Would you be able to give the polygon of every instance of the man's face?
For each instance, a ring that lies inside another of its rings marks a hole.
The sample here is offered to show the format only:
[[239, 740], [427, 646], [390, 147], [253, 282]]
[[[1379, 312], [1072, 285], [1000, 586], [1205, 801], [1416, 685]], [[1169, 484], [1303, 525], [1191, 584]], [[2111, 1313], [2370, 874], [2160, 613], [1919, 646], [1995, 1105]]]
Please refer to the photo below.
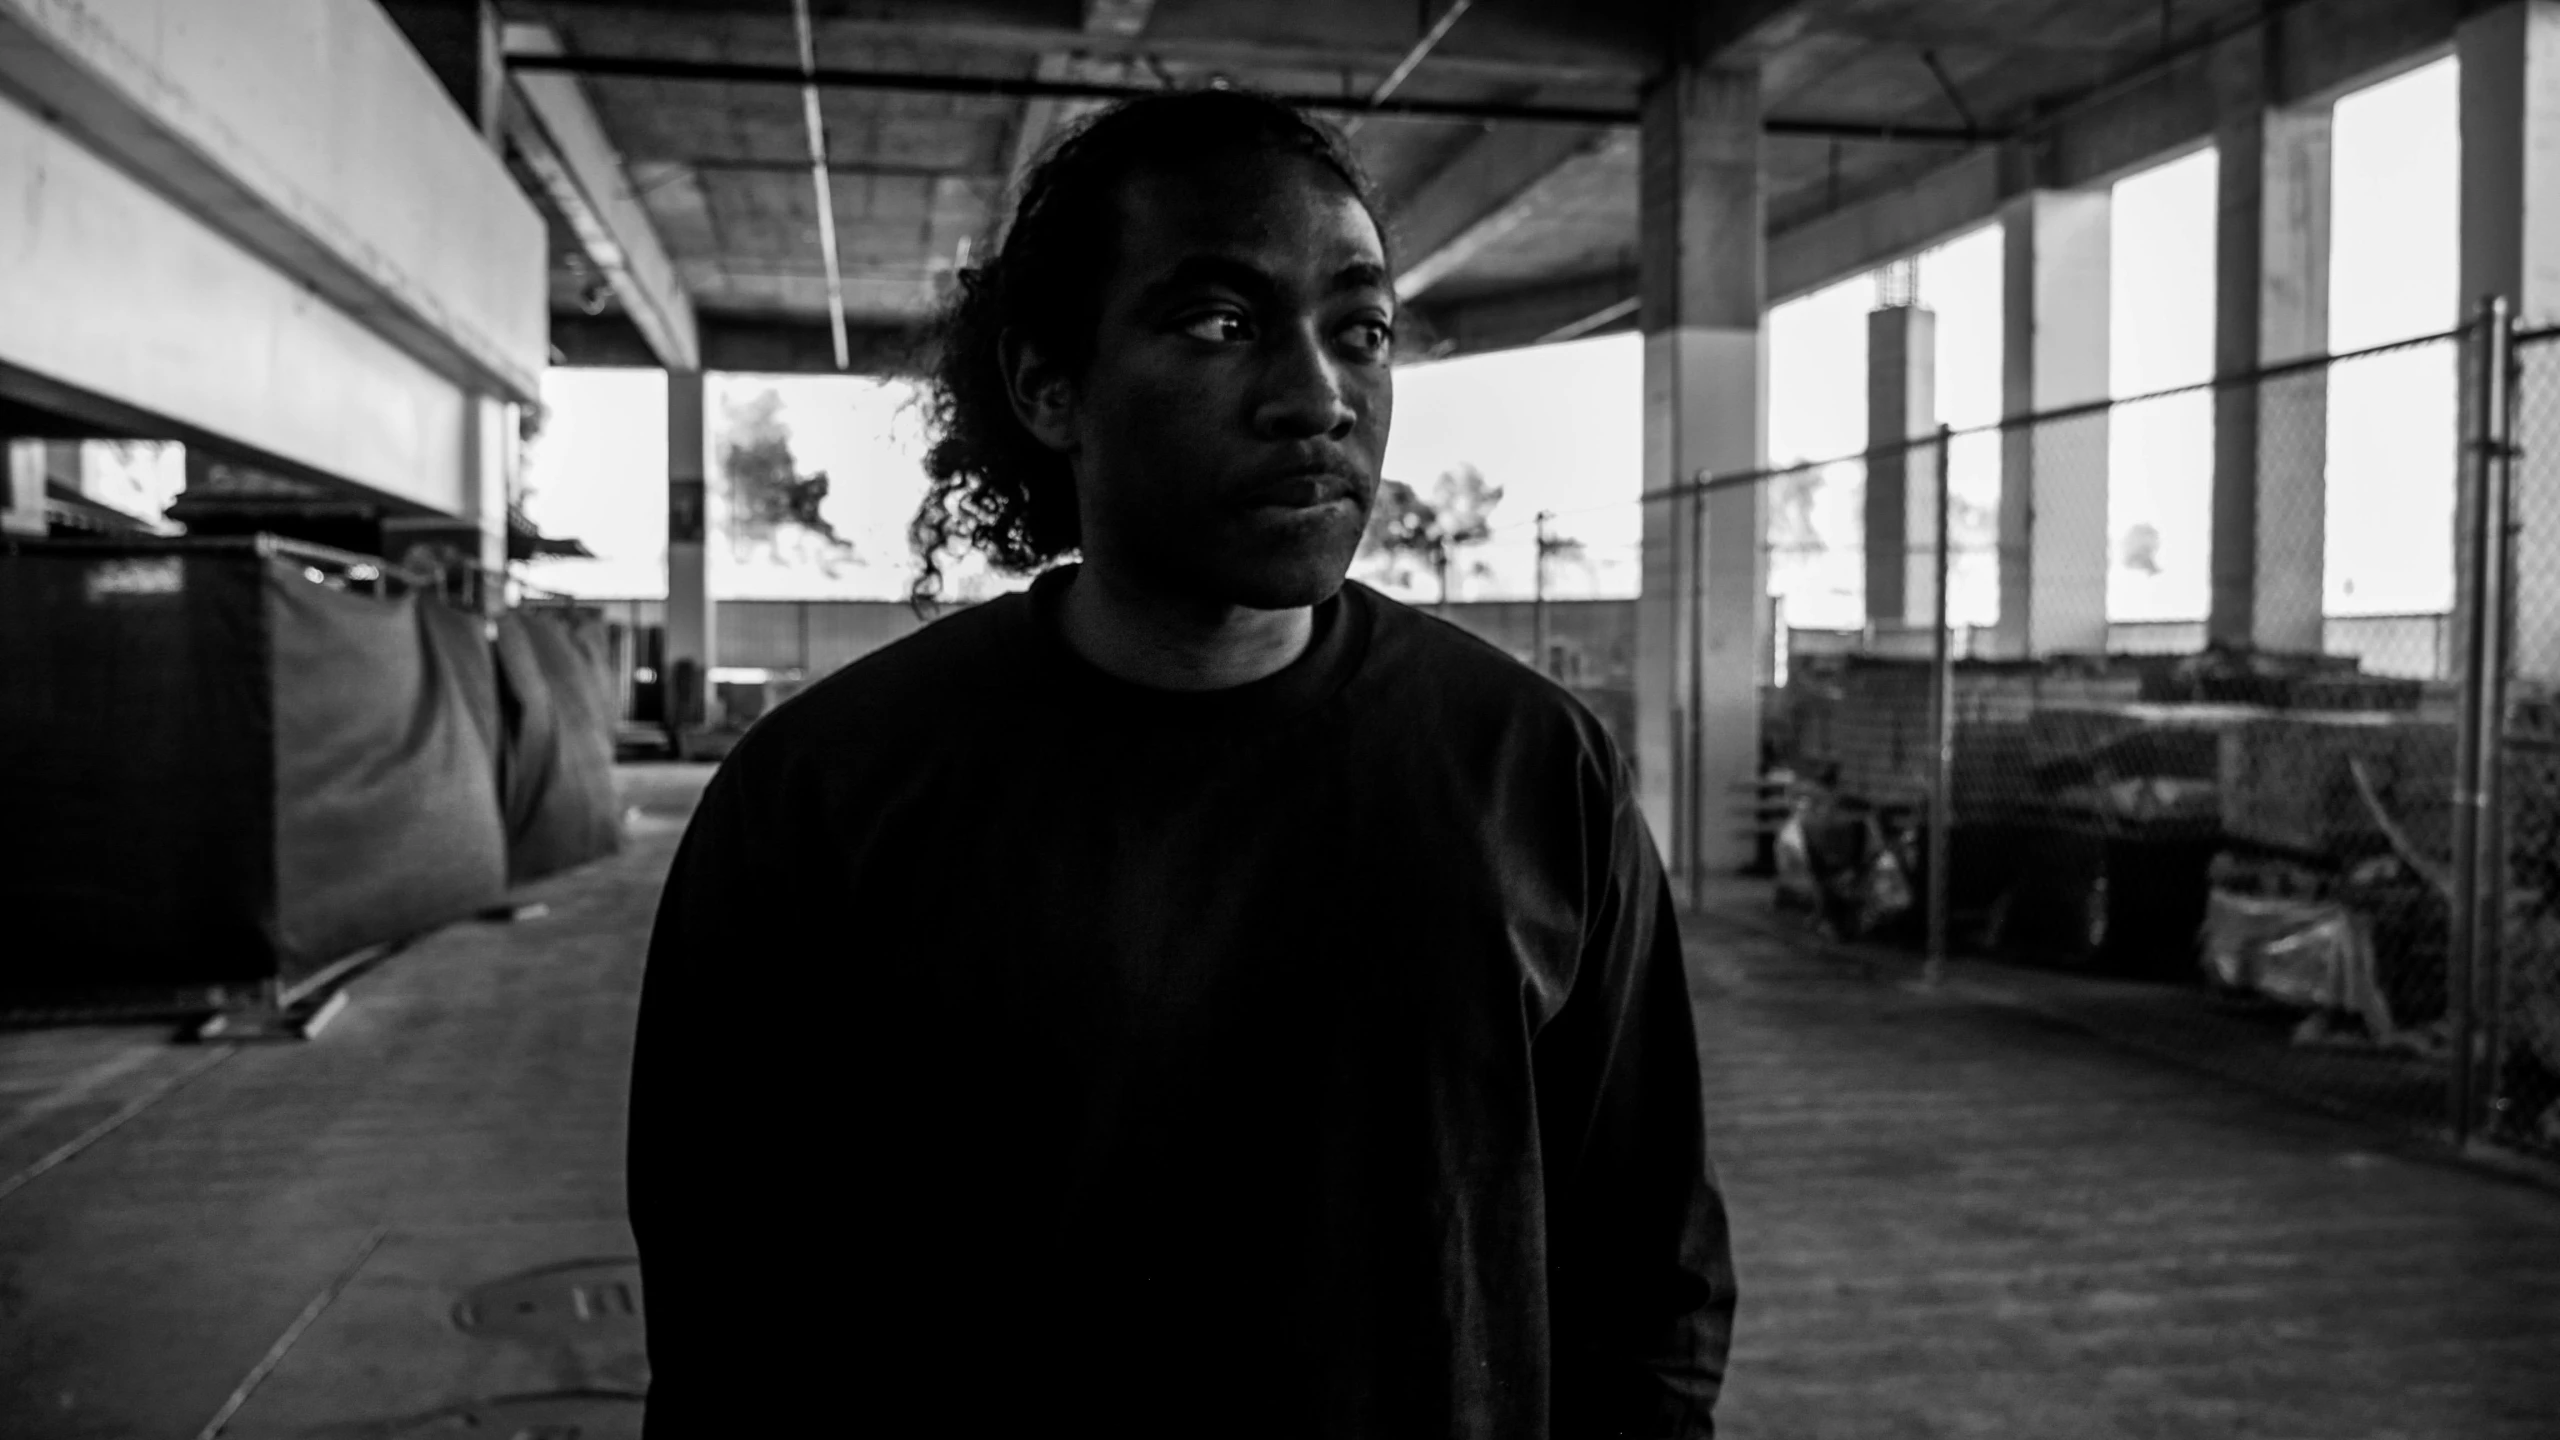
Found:
[[1314, 604], [1338, 590], [1373, 503], [1392, 410], [1389, 344], [1394, 298], [1376, 225], [1345, 185], [1314, 160], [1270, 155], [1200, 173], [1136, 176], [1122, 188], [1116, 264], [1104, 288], [1090, 367], [1073, 386], [1066, 426], [1088, 565], [1187, 598], [1271, 610]]

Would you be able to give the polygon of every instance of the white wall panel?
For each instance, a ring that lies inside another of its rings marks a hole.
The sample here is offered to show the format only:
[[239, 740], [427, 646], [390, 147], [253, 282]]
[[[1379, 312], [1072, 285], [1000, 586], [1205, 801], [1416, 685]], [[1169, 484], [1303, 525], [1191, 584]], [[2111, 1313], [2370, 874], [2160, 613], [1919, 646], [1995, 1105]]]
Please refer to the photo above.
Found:
[[[40, 98], [89, 144], [298, 276], [340, 296], [339, 305], [398, 335], [409, 326], [448, 342], [462, 359], [528, 399], [547, 356], [545, 238], [538, 213], [385, 13], [367, 0], [0, 0], [0, 86]], [[433, 363], [442, 347], [412, 344]]]
[[465, 443], [465, 394], [457, 385], [25, 110], [0, 98], [0, 361], [451, 514], [471, 514]]

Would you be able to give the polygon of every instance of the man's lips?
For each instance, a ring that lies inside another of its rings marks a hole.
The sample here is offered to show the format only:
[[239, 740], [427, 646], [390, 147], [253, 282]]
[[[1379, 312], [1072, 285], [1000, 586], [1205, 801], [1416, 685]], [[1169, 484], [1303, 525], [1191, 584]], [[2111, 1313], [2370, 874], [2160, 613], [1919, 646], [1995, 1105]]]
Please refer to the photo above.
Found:
[[1246, 504], [1255, 507], [1286, 508], [1311, 508], [1334, 500], [1352, 498], [1359, 488], [1356, 478], [1347, 472], [1330, 469], [1310, 469], [1293, 473], [1253, 487], [1246, 495]]

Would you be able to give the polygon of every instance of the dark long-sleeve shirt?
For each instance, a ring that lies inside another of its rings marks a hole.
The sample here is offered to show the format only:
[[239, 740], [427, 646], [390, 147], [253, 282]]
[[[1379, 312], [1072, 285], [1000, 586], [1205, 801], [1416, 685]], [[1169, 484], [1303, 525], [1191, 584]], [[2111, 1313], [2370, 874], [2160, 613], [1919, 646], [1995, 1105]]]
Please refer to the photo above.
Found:
[[629, 1201], [647, 1286], [652, 1438], [749, 1434], [1454, 1437], [1710, 1436], [1735, 1299], [1723, 1211], [1706, 1154], [1694, 1029], [1667, 889], [1620, 759], [1601, 726], [1563, 691], [1464, 633], [1354, 585], [1320, 608], [1309, 651], [1277, 676], [1226, 691], [1173, 694], [1118, 682], [1077, 659], [1056, 633], [1057, 572], [1022, 594], [960, 612], [843, 670], [759, 722], [710, 785], [668, 880], [647, 967], [632, 1095]]

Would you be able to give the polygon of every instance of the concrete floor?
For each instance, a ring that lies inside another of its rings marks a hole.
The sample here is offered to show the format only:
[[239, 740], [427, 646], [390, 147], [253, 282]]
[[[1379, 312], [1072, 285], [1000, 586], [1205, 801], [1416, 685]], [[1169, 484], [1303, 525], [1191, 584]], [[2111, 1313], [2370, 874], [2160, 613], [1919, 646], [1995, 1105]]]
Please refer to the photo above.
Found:
[[[2499, 1440], [2560, 1436], [2560, 1196], [2401, 1152], [2390, 1139], [1959, 994], [1916, 995], [1759, 929], [1709, 918], [1693, 926], [1693, 983], [1745, 1294], [1724, 1430], [1738, 1437], [2288, 1437]], [[313, 1043], [232, 1048], [171, 1046], [161, 1031], [107, 1028], [0, 1034], [0, 1437], [225, 1436], [376, 1440], [435, 1433], [633, 1436], [645, 1371], [620, 1193], [621, 1112], [630, 1016], [655, 889], [703, 771], [641, 767], [623, 775], [638, 816], [624, 856], [533, 889], [545, 918], [448, 928], [355, 981], [351, 1006]]]

